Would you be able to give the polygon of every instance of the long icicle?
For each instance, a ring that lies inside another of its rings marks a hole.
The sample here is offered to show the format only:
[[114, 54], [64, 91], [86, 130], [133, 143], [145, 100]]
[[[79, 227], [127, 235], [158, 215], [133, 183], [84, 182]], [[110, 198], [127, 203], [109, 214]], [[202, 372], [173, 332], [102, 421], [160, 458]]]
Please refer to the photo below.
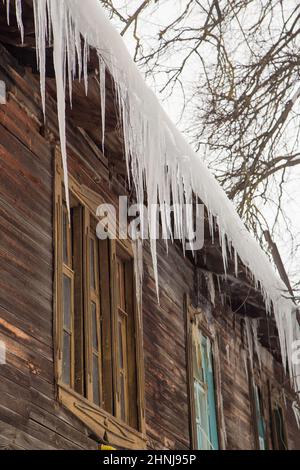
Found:
[[[271, 313], [273, 309], [279, 334], [283, 364], [288, 366], [300, 389], [300, 367], [292, 361], [294, 341], [300, 340], [300, 329], [296, 318], [297, 311], [291, 300], [285, 298], [286, 292], [285, 286], [275, 274], [266, 256], [244, 226], [232, 204], [205, 165], [198, 154], [195, 154], [161, 107], [152, 91], [145, 85], [144, 81], [130, 57], [122, 40], [105, 16], [98, 0], [47, 0], [48, 18], [53, 30], [53, 51], [57, 90], [58, 117], [67, 204], [69, 208], [65, 113], [66, 75], [66, 62], [74, 67], [75, 50], [77, 51], [79, 67], [83, 72], [86, 90], [88, 85], [87, 66], [90, 47], [94, 48], [102, 58], [114, 81], [118, 105], [122, 120], [128, 175], [135, 186], [138, 204], [143, 205], [146, 199], [149, 205], [157, 203], [160, 210], [165, 211], [171, 200], [176, 204], [189, 201], [191, 192], [207, 207], [211, 220], [217, 221], [222, 249], [225, 272], [228, 264], [229, 247], [234, 247], [239, 258], [246, 268], [261, 291], [264, 298], [267, 313]], [[190, 233], [191, 221], [186, 221], [187, 227], [183, 226], [184, 221], [178, 209], [174, 214], [175, 231], [179, 234], [183, 244], [185, 234]], [[36, 31], [37, 43], [41, 73], [41, 81], [45, 79], [43, 68], [43, 55], [44, 41]], [[157, 255], [156, 240], [151, 240], [151, 248], [156, 286], [158, 292]], [[15, 0], [17, 21], [23, 39], [24, 31], [22, 21], [22, 0]], [[36, 6], [44, 11], [39, 13], [36, 23], [47, 21], [44, 0], [36, 0]], [[155, 214], [148, 217], [150, 233], [154, 233], [157, 221]], [[80, 37], [84, 38], [84, 60], [82, 65]], [[169, 227], [168, 214], [164, 212], [164, 231]], [[41, 31], [47, 32], [46, 24], [40, 25]], [[10, 2], [6, 0], [8, 10]], [[43, 94], [44, 86], [43, 82], [41, 88]]]
[[[58, 0], [47, 0], [48, 7], [51, 19], [53, 34], [53, 56], [56, 80], [57, 96], [57, 103], [59, 127], [63, 168], [65, 189], [66, 205], [70, 215], [69, 185], [68, 180], [67, 151], [66, 140], [66, 110], [65, 99], [66, 77], [66, 30], [65, 32], [66, 9], [65, 2]], [[40, 8], [41, 5], [39, 0]]]

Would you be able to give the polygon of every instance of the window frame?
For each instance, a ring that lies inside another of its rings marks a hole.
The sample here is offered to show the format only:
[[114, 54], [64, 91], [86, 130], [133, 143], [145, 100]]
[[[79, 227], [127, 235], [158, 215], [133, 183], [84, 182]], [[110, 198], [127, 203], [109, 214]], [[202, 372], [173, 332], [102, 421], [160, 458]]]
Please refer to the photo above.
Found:
[[190, 426], [191, 448], [193, 450], [198, 450], [198, 438], [196, 420], [196, 408], [194, 386], [194, 369], [193, 346], [194, 342], [193, 338], [192, 325], [196, 322], [199, 332], [211, 342], [212, 366], [214, 381], [214, 396], [218, 446], [218, 450], [225, 449], [225, 443], [222, 437], [223, 422], [221, 418], [222, 416], [222, 403], [219, 396], [220, 384], [220, 367], [217, 343], [217, 339], [212, 333], [201, 310], [193, 307], [190, 302], [188, 295], [184, 295], [184, 309], [186, 317], [186, 346], [186, 353], [188, 386], [189, 408]]
[[[271, 401], [271, 426], [272, 444], [273, 450], [284, 450], [289, 450], [288, 434], [286, 424], [285, 407], [282, 399], [274, 397]], [[282, 419], [282, 429], [284, 436], [284, 449], [283, 449], [281, 444], [279, 442], [278, 430], [275, 415], [276, 410], [280, 410]], [[277, 394], [280, 395], [280, 393], [278, 390]]]
[[[264, 391], [264, 387], [260, 384], [258, 379], [253, 379], [250, 374], [251, 380], [251, 397], [250, 395], [254, 428], [255, 442], [257, 450], [269, 450], [268, 428], [267, 423], [266, 408], [264, 405], [266, 402]], [[261, 444], [260, 439], [261, 437], [259, 427], [260, 423], [263, 427], [264, 437], [263, 435], [264, 442], [264, 449], [261, 448]]]
[[[91, 385], [90, 398], [96, 405], [94, 394], [94, 355], [97, 359], [98, 377], [98, 392], [99, 408], [103, 403], [102, 371], [102, 345], [101, 312], [100, 282], [99, 267], [97, 261], [99, 258], [99, 247], [96, 235], [89, 230], [87, 237], [89, 270], [88, 283], [88, 299], [89, 301], [87, 318], [88, 326], [88, 358], [90, 362], [91, 380]], [[94, 333], [93, 328], [93, 312], [92, 305], [95, 305], [96, 335], [96, 347], [94, 347], [93, 340]], [[91, 261], [91, 244], [93, 244], [93, 274], [95, 283], [93, 288], [91, 284], [91, 274], [92, 270]], [[92, 223], [90, 219], [90, 228]]]
[[[112, 392], [113, 409], [107, 411], [91, 401], [92, 387], [91, 347], [92, 343], [91, 332], [91, 315], [87, 324], [87, 313], [89, 309], [90, 295], [84, 295], [83, 307], [84, 313], [85, 331], [89, 331], [85, 347], [85, 381], [87, 385], [86, 397], [77, 392], [74, 388], [74, 379], [70, 387], [62, 382], [62, 323], [63, 319], [62, 302], [63, 253], [62, 246], [63, 175], [60, 152], [56, 148], [54, 192], [55, 190], [54, 221], [55, 258], [54, 305], [55, 318], [54, 327], [55, 365], [55, 374], [58, 400], [90, 428], [103, 441], [115, 446], [127, 449], [141, 449], [146, 448], [146, 437], [144, 391], [143, 341], [142, 334], [142, 323], [140, 307], [135, 300], [132, 310], [135, 333], [135, 354], [134, 358], [136, 370], [136, 419], [137, 429], [121, 420], [118, 408], [118, 402], [116, 365], [116, 308], [115, 255], [118, 249], [123, 251], [133, 264], [133, 254], [130, 241], [122, 240], [99, 243], [100, 253], [106, 243], [109, 253], [105, 261], [110, 269], [110, 279], [106, 280], [100, 279], [100, 291], [104, 282], [106, 282], [105, 296], [99, 295], [99, 311], [105, 303], [106, 309], [103, 321], [111, 321], [111, 338], [103, 338], [98, 334], [98, 345], [105, 339], [104, 354], [103, 362], [109, 363], [108, 353], [111, 349], [112, 362], [111, 367], [113, 376], [105, 384], [102, 397], [102, 404]], [[88, 245], [90, 238], [91, 216], [96, 219], [97, 206], [105, 202], [97, 193], [83, 185], [80, 185], [69, 173], [69, 185], [70, 191], [83, 207], [83, 229], [84, 233], [83, 254], [83, 276], [85, 292], [89, 292], [90, 282], [89, 278]], [[98, 266], [98, 271], [103, 268]], [[134, 278], [132, 280], [134, 289]]]
[[[117, 388], [118, 394], [118, 405], [119, 409], [118, 411], [120, 415], [125, 422], [128, 422], [129, 416], [129, 402], [128, 363], [129, 359], [128, 354], [128, 326], [129, 314], [126, 308], [126, 298], [125, 275], [126, 268], [124, 264], [127, 262], [116, 253], [116, 276], [117, 284], [116, 288], [117, 296], [116, 317], [117, 329], [117, 366], [118, 384]], [[120, 280], [120, 273], [123, 279]], [[121, 294], [122, 302], [120, 300], [120, 295]]]

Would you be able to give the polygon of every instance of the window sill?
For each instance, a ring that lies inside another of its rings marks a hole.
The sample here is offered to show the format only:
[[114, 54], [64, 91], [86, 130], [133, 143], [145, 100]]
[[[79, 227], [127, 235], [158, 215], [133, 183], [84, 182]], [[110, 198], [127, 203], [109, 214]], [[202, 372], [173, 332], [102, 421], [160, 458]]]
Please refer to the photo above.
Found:
[[122, 449], [126, 449], [141, 450], [146, 449], [146, 443], [147, 441], [145, 435], [137, 431], [90, 402], [63, 383], [58, 383], [58, 398], [61, 403], [99, 437], [99, 444], [101, 440], [118, 447]]

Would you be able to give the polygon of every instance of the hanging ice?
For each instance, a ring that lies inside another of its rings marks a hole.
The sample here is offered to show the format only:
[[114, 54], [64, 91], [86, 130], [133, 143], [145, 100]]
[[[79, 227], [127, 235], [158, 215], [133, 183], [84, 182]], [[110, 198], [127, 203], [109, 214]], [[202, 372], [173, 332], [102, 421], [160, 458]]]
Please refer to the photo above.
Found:
[[211, 272], [207, 272], [206, 274], [205, 272], [205, 277], [208, 291], [211, 303], [215, 306], [215, 296], [216, 298], [215, 291], [214, 278], [212, 273]]
[[[237, 256], [252, 274], [253, 278], [262, 291], [268, 313], [273, 308], [279, 334], [283, 364], [288, 363], [294, 383], [300, 389], [300, 367], [292, 363], [292, 342], [300, 337], [300, 330], [296, 318], [295, 306], [285, 295], [286, 287], [275, 274], [266, 256], [245, 228], [230, 201], [202, 161], [199, 155], [195, 154], [163, 110], [152, 91], [146, 86], [142, 77], [131, 59], [121, 38], [107, 19], [98, 0], [34, 0], [34, 8], [38, 62], [41, 75], [41, 89], [43, 105], [45, 109], [45, 46], [52, 29], [53, 53], [57, 87], [58, 113], [61, 148], [66, 188], [68, 181], [67, 164], [65, 111], [66, 77], [68, 78], [70, 93], [72, 81], [77, 71], [79, 78], [83, 72], [86, 90], [88, 85], [87, 65], [90, 46], [96, 50], [100, 58], [100, 79], [102, 106], [102, 132], [105, 127], [104, 102], [105, 98], [104, 69], [108, 70], [114, 80], [120, 114], [122, 119], [126, 161], [129, 180], [134, 184], [138, 203], [143, 204], [146, 197], [149, 206], [158, 203], [162, 216], [162, 235], [166, 239], [171, 226], [165, 207], [172, 201], [176, 204], [189, 202], [192, 193], [203, 202], [208, 210], [211, 232], [217, 222], [221, 242], [225, 272], [228, 264], [228, 256], [233, 247], [235, 254], [235, 264], [237, 272]], [[193, 218], [183, 219], [181, 211], [174, 211], [174, 229], [182, 238], [193, 229]], [[16, 15], [22, 39], [24, 35], [22, 20], [22, 0], [15, 0]], [[156, 241], [151, 239], [151, 250], [157, 287], [158, 283], [156, 248]], [[149, 210], [149, 229], [151, 234], [155, 229], [156, 214]], [[6, 0], [8, 16], [11, 0]], [[84, 50], [82, 51], [80, 38], [84, 38]]]

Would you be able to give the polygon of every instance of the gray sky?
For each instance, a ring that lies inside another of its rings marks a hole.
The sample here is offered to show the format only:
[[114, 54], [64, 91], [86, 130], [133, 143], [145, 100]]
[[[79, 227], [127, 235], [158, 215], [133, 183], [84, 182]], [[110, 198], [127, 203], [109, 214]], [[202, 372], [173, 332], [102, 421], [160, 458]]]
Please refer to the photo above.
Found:
[[[283, 204], [288, 218], [281, 220], [273, 235], [281, 253], [289, 275], [293, 282], [299, 282], [300, 250], [295, 250], [300, 241], [300, 168], [294, 166], [286, 175], [288, 182], [283, 198]], [[162, 0], [157, 3], [153, 1], [152, 5], [140, 19], [138, 33], [143, 37], [143, 41], [150, 46], [154, 43], [159, 31], [176, 17], [186, 3], [179, 0]], [[156, 93], [161, 103], [171, 118], [184, 133], [192, 114], [193, 102], [188, 107], [185, 115], [181, 116], [183, 104], [183, 93], [178, 87], [173, 90], [172, 94], [160, 93], [162, 83], [159, 78], [147, 77], [146, 81]], [[195, 85], [195, 77], [201, 73], [201, 67], [199, 62], [191, 61], [182, 79], [187, 101], [191, 95]], [[115, 0], [114, 5], [121, 8], [122, 13], [132, 13], [141, 2], [140, 0]], [[271, 225], [277, 213], [274, 205], [261, 202], [260, 208], [268, 221]], [[132, 31], [129, 30], [124, 37], [125, 42], [132, 56], [134, 52], [135, 43], [132, 36]], [[277, 31], [280, 27], [281, 18], [275, 16], [272, 20], [272, 29], [275, 39]], [[272, 190], [274, 201], [278, 200], [279, 194], [279, 187], [278, 182], [274, 181]], [[180, 50], [168, 59], [175, 63], [180, 60]], [[236, 29], [233, 44], [238, 44], [239, 33]], [[120, 25], [116, 20], [115, 25], [120, 31]], [[293, 245], [289, 231], [293, 234], [294, 241]], [[289, 5], [293, 4], [293, 0], [289, 0]], [[252, 19], [245, 18], [246, 23]], [[293, 131], [291, 128], [291, 139]]]

